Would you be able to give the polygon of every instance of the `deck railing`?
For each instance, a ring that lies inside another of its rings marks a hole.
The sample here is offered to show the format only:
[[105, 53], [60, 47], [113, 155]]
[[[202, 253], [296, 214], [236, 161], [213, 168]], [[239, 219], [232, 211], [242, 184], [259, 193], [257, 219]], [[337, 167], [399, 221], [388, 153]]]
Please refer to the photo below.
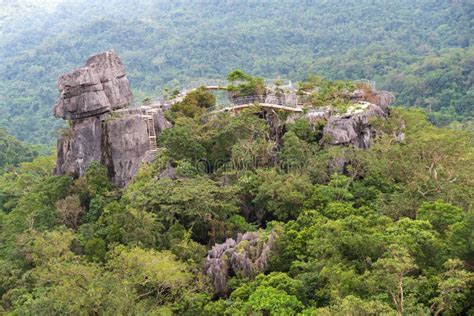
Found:
[[[283, 96], [267, 95], [255, 95], [232, 98], [224, 105], [212, 107], [210, 111], [230, 109], [239, 106], [254, 104], [269, 104], [288, 107], [299, 108], [303, 107], [303, 104], [308, 102], [310, 95], [297, 95], [293, 87], [291, 80], [271, 79], [265, 79], [266, 86], [273, 89], [277, 83], [281, 87], [289, 87], [291, 91]], [[159, 106], [165, 109], [169, 108], [175, 103], [180, 101], [191, 91], [202, 86], [209, 87], [213, 89], [218, 89], [227, 87], [230, 83], [226, 80], [218, 79], [203, 79], [192, 82], [180, 90], [180, 94], [176, 97], [172, 99], [162, 96], [155, 98], [152, 106]], [[375, 81], [364, 79], [354, 81], [354, 83], [364, 83], [375, 89]], [[234, 85], [238, 85], [242, 82], [233, 82]]]
[[355, 84], [360, 83], [365, 84], [369, 86], [374, 90], [376, 89], [376, 82], [371, 80], [365, 79], [358, 79], [360, 80], [355, 80], [354, 82]]
[[250, 96], [246, 96], [238, 97], [230, 99], [230, 103], [227, 105], [219, 109], [219, 107], [214, 107], [208, 108], [209, 113], [210, 112], [222, 110], [223, 111], [238, 107], [255, 104], [267, 104], [284, 107], [297, 108], [303, 108], [303, 102], [296, 96], [289, 96], [283, 97], [272, 95], [252, 95]]

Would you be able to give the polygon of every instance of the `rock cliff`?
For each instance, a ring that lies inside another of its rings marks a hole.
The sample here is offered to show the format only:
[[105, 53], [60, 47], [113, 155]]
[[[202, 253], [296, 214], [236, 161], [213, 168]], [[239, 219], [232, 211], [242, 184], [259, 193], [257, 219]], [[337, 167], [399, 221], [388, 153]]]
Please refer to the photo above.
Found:
[[[385, 91], [375, 91], [369, 98], [371, 102], [367, 102], [367, 98], [360, 97], [360, 92], [356, 91], [352, 94], [357, 97], [352, 104], [346, 111], [340, 112], [328, 106], [324, 107], [310, 109], [304, 116], [314, 125], [324, 126], [322, 133], [323, 136], [322, 145], [340, 145], [351, 146], [361, 149], [366, 149], [370, 147], [373, 141], [376, 132], [372, 126], [372, 120], [379, 118], [383, 119], [387, 118], [389, 114], [389, 110], [388, 106], [394, 99], [393, 95]], [[300, 116], [296, 114], [288, 119], [290, 123]]]
[[107, 167], [110, 178], [119, 186], [124, 186], [133, 178], [142, 163], [151, 160], [156, 150], [156, 136], [170, 126], [161, 109], [156, 107], [142, 107], [128, 108], [133, 98], [123, 64], [115, 52], [111, 51], [90, 57], [84, 66], [71, 72], [60, 76], [58, 82], [60, 97], [53, 110], [55, 116], [70, 121], [70, 126], [57, 141], [57, 159], [54, 173], [59, 175], [68, 174], [78, 177], [83, 175], [88, 165], [94, 161], [98, 161]]

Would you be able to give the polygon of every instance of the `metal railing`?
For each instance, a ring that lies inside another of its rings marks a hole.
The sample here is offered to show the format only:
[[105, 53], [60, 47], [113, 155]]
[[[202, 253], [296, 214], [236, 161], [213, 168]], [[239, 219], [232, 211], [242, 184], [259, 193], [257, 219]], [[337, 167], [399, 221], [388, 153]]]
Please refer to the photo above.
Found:
[[[274, 88], [276, 83], [281, 87], [290, 87], [290, 93], [285, 94], [284, 96], [268, 95], [256, 95], [233, 98], [229, 99], [229, 103], [224, 105], [218, 106], [211, 108], [212, 111], [220, 109], [229, 109], [238, 106], [262, 103], [295, 108], [302, 107], [305, 102], [305, 97], [307, 100], [310, 96], [297, 95], [293, 88], [292, 80], [280, 79], [264, 79], [266, 87]], [[182, 88], [179, 95], [172, 99], [161, 96], [155, 98], [152, 106], [159, 106], [165, 109], [170, 108], [173, 104], [182, 100], [189, 92], [202, 86], [207, 87], [215, 87], [222, 88], [226, 87], [230, 84], [227, 80], [217, 79], [203, 79], [194, 81]], [[364, 79], [354, 81], [354, 83], [363, 83], [368, 85], [374, 89], [376, 85], [375, 81]], [[242, 82], [237, 81], [232, 84], [237, 85]]]
[[238, 97], [230, 99], [230, 103], [226, 106], [221, 108], [215, 107], [208, 108], [208, 111], [211, 112], [222, 110], [222, 111], [229, 110], [233, 108], [255, 104], [255, 105], [262, 104], [273, 105], [283, 107], [293, 108], [297, 109], [303, 107], [303, 102], [296, 96], [285, 96], [265, 95], [252, 95], [250, 96], [246, 96]]
[[[246, 82], [242, 81], [238, 81], [230, 82], [226, 80], [220, 79], [198, 79], [190, 82], [183, 86], [178, 90], [180, 96], [185, 96], [190, 92], [200, 87], [225, 88], [231, 84], [238, 86], [238, 85]], [[292, 89], [293, 87], [292, 81], [287, 79], [271, 79], [265, 78], [264, 81], [265, 85], [270, 88], [274, 88], [278, 86], [282, 88], [288, 88]], [[153, 100], [156, 105], [163, 104], [169, 104], [169, 97], [163, 96], [158, 96]]]
[[[231, 84], [229, 81], [221, 79], [203, 79], [197, 80], [191, 82], [187, 84], [179, 90], [182, 95], [186, 95], [188, 92], [203, 86], [206, 87], [226, 87]], [[287, 79], [272, 79], [264, 78], [264, 82], [267, 87], [275, 88], [277, 86], [284, 88], [293, 88], [292, 81]], [[231, 83], [237, 86], [240, 84], [245, 83], [245, 81], [235, 81]]]
[[206, 87], [226, 87], [230, 84], [227, 80], [217, 79], [205, 79], [201, 80], [193, 81], [185, 86], [180, 90], [180, 94], [185, 95], [190, 91], [194, 90], [203, 86]]
[[355, 84], [360, 83], [365, 84], [369, 86], [374, 90], [376, 89], [376, 82], [371, 80], [365, 79], [361, 79], [353, 81], [354, 83]]

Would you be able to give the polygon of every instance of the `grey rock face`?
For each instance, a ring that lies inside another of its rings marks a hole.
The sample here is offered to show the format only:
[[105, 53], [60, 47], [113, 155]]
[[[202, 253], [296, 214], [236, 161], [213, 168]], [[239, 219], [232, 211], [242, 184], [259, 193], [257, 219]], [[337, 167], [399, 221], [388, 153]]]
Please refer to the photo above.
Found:
[[327, 120], [331, 115], [331, 108], [329, 107], [321, 107], [321, 108], [310, 110], [306, 115], [306, 116], [311, 123], [315, 123], [316, 122], [319, 120]]
[[167, 179], [176, 180], [179, 178], [177, 172], [176, 168], [175, 168], [169, 163], [168, 163], [165, 170], [163, 171], [156, 177], [155, 178], [156, 181], [167, 178]]
[[131, 180], [138, 170], [141, 164], [152, 161], [155, 155], [150, 149], [150, 141], [148, 133], [148, 126], [146, 120], [139, 113], [112, 118], [109, 114], [106, 118], [97, 116], [87, 118], [77, 121], [73, 121], [73, 124], [58, 141], [57, 148], [57, 158], [54, 173], [59, 175], [64, 174], [70, 174], [76, 177], [82, 176], [90, 163], [97, 160], [108, 168], [109, 176], [113, 182], [119, 186], [124, 186]]
[[86, 63], [86, 67], [93, 69], [98, 75], [104, 91], [110, 103], [111, 109], [115, 109], [127, 106], [132, 100], [132, 95], [128, 80], [125, 74], [125, 70], [122, 62], [115, 52], [105, 52], [101, 54], [95, 55], [89, 58]]
[[132, 101], [132, 95], [123, 65], [116, 53], [112, 51], [96, 55], [89, 58], [84, 67], [75, 70], [70, 73], [61, 75], [58, 80], [58, 85], [60, 93], [60, 97], [53, 110], [54, 116], [66, 119], [79, 119], [93, 116], [110, 111], [110, 110], [126, 106]]
[[378, 117], [386, 117], [387, 113], [378, 106], [374, 104], [370, 104], [367, 108], [362, 111], [343, 115], [337, 115], [329, 117], [323, 132], [327, 142], [332, 145], [352, 145], [357, 148], [366, 149], [370, 147], [372, 141], [373, 135], [370, 123], [370, 119]]
[[57, 145], [57, 155], [56, 166], [54, 172], [56, 174], [67, 174], [82, 175], [89, 164], [94, 161], [101, 161], [102, 143], [101, 138], [103, 129], [101, 120], [95, 116], [78, 121], [74, 122], [72, 127], [67, 130], [58, 140]]
[[106, 146], [103, 161], [108, 167], [111, 178], [117, 185], [124, 186], [131, 180], [138, 170], [146, 153], [149, 151], [149, 141], [146, 122], [138, 115], [132, 115], [107, 121], [105, 125], [105, 142]]
[[222, 295], [227, 292], [227, 280], [231, 272], [235, 274], [242, 275], [246, 277], [252, 277], [266, 270], [270, 253], [275, 243], [276, 236], [273, 230], [266, 241], [262, 237], [258, 232], [248, 232], [244, 234], [239, 233], [236, 240], [229, 238], [222, 244], [215, 244], [208, 253], [206, 260], [205, 274], [211, 279], [216, 294]]
[[387, 91], [378, 91], [375, 98], [375, 104], [379, 106], [382, 110], [386, 111], [389, 105], [393, 102], [395, 98], [393, 94]]
[[133, 99], [123, 65], [118, 56], [113, 52], [107, 52], [90, 57], [84, 67], [78, 69], [59, 77], [58, 84], [61, 95], [53, 111], [56, 117], [71, 120], [71, 126], [58, 141], [55, 174], [70, 174], [76, 177], [82, 176], [90, 162], [98, 161], [107, 167], [111, 179], [119, 186], [124, 186], [133, 178], [142, 163], [147, 163], [154, 159], [156, 146], [151, 144], [156, 140], [156, 136], [171, 125], [165, 118], [162, 110], [158, 108], [145, 107], [133, 108], [125, 108]]
[[172, 127], [171, 123], [170, 122], [166, 120], [163, 110], [160, 108], [155, 108], [153, 112], [153, 114], [155, 126], [156, 133], [161, 134], [164, 130]]

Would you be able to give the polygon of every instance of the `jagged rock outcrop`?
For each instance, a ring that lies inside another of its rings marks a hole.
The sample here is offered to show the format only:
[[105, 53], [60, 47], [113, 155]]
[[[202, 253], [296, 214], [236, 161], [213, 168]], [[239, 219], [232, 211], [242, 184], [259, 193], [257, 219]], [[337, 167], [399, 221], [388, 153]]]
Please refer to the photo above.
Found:
[[[390, 93], [386, 91], [376, 91], [370, 90], [370, 93], [362, 90], [356, 90], [348, 95], [351, 106], [345, 111], [341, 113], [341, 110], [328, 106], [313, 108], [309, 107], [302, 117], [306, 118], [314, 129], [315, 133], [322, 134], [321, 145], [340, 145], [351, 146], [361, 149], [366, 149], [370, 147], [374, 139], [376, 132], [373, 128], [372, 124], [372, 120], [379, 118], [383, 119], [388, 117], [389, 113], [389, 104], [394, 100], [394, 96]], [[291, 124], [301, 117], [301, 113], [294, 113], [288, 116], [285, 124]]]
[[247, 232], [244, 234], [239, 233], [236, 240], [229, 238], [224, 243], [214, 245], [208, 253], [206, 260], [205, 274], [211, 279], [216, 295], [224, 295], [227, 291], [227, 284], [228, 278], [231, 273], [248, 277], [252, 277], [266, 270], [270, 253], [275, 244], [276, 236], [275, 232], [271, 231], [268, 238], [264, 238], [261, 233], [255, 232]]
[[374, 132], [371, 128], [371, 119], [379, 117], [387, 117], [387, 112], [377, 105], [368, 103], [361, 103], [359, 109], [353, 109], [342, 115], [335, 115], [328, 117], [323, 133], [326, 137], [327, 142], [332, 145], [352, 145], [357, 148], [366, 149], [370, 147], [373, 137]]
[[90, 57], [84, 66], [69, 73], [64, 74], [59, 77], [58, 84], [60, 92], [60, 98], [54, 107], [53, 111], [55, 116], [65, 119], [79, 119], [93, 116], [105, 113], [111, 110], [124, 107], [131, 103], [132, 99], [132, 95], [122, 62], [114, 51], [110, 51]]
[[155, 107], [153, 113], [154, 120], [155, 124], [155, 128], [156, 132], [160, 134], [161, 133], [166, 129], [172, 127], [171, 123], [166, 119], [164, 113], [162, 109], [158, 107]]
[[87, 61], [85, 66], [67, 74], [60, 76], [58, 83], [60, 97], [53, 110], [54, 115], [71, 121], [70, 126], [58, 140], [57, 149], [57, 159], [54, 174], [69, 174], [78, 177], [83, 175], [88, 165], [94, 161], [98, 161], [108, 167], [109, 176], [118, 186], [124, 186], [131, 180], [138, 170], [141, 164], [152, 160], [156, 149], [156, 136], [171, 125], [165, 118], [162, 110], [157, 107], [146, 107], [126, 108], [132, 101], [132, 95], [122, 62], [115, 52], [107, 52], [90, 57]]
[[109, 175], [115, 184], [120, 186], [124, 186], [131, 180], [138, 170], [142, 162], [142, 159], [150, 149], [147, 125], [143, 123], [143, 119], [138, 115], [132, 115], [108, 120], [105, 125], [105, 128], [103, 140], [106, 145], [103, 154], [103, 163], [109, 167]]
[[58, 139], [57, 146], [57, 158], [54, 173], [58, 175], [67, 174], [82, 175], [89, 164], [94, 161], [101, 161], [102, 149], [102, 136], [103, 130], [102, 121], [97, 117], [91, 117], [78, 121], [72, 122], [72, 126], [64, 132], [62, 136]]

